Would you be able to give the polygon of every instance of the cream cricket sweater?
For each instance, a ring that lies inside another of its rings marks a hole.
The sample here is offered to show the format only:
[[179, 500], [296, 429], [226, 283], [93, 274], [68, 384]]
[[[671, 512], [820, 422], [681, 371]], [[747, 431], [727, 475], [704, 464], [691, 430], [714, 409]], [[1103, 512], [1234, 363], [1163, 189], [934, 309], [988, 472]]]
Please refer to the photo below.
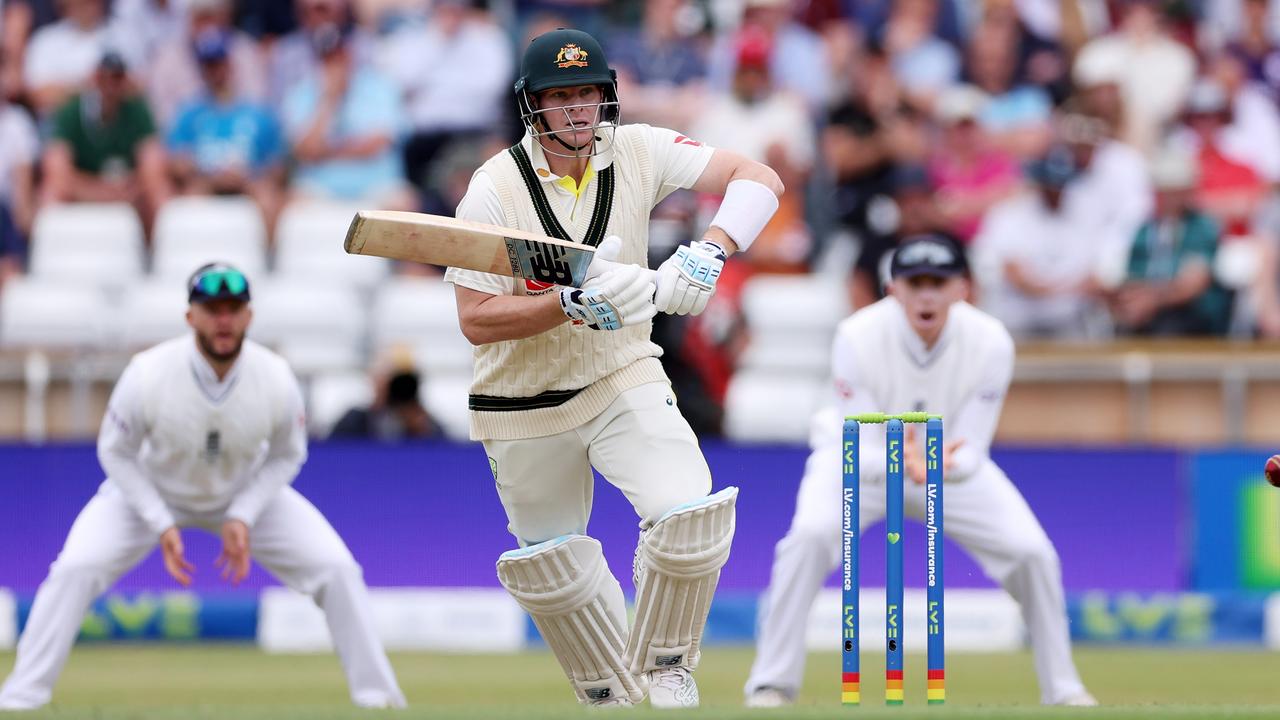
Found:
[[[622, 125], [593, 161], [580, 192], [567, 189], [549, 170], [541, 149], [527, 134], [521, 143], [537, 183], [530, 189], [510, 151], [499, 152], [476, 172], [456, 216], [545, 234], [531, 191], [543, 194], [547, 206], [573, 241], [583, 242], [593, 221], [605, 223], [601, 236], [618, 235], [623, 240], [620, 262], [647, 265], [649, 215], [654, 205], [676, 189], [693, 185], [714, 151], [672, 131], [643, 125]], [[622, 391], [650, 382], [668, 382], [658, 359], [662, 350], [650, 341], [651, 323], [609, 332], [566, 323], [531, 338], [491, 343], [475, 347], [471, 402], [471, 437], [477, 440], [511, 440], [546, 436], [574, 429], [600, 414]], [[558, 288], [450, 267], [445, 280], [490, 294], [539, 294], [556, 292]], [[608, 193], [600, 191], [612, 174], [612, 203], [597, 212], [597, 204], [609, 203]]]

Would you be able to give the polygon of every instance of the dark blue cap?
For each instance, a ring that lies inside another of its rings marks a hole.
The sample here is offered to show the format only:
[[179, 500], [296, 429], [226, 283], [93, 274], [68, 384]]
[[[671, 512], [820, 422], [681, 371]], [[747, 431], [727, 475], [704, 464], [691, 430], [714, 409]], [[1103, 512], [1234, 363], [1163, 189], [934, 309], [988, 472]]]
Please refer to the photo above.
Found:
[[923, 275], [946, 277], [968, 275], [969, 268], [963, 247], [955, 239], [940, 233], [924, 233], [905, 237], [898, 245], [893, 254], [890, 266], [890, 277], [894, 279]]
[[193, 50], [198, 63], [210, 63], [223, 61], [228, 58], [230, 50], [230, 33], [220, 29], [208, 29], [199, 33], [193, 40]]

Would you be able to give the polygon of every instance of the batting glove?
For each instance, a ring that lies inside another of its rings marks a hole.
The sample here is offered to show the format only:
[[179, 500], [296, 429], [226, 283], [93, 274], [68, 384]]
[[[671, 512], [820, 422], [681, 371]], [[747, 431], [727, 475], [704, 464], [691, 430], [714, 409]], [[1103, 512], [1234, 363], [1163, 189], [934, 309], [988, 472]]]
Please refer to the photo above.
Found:
[[560, 291], [560, 304], [565, 315], [576, 324], [580, 323], [596, 330], [616, 330], [651, 320], [656, 314], [657, 310], [653, 302], [654, 286], [652, 272], [634, 265], [620, 265], [587, 282], [582, 289], [564, 288]]
[[657, 276], [655, 304], [659, 311], [679, 315], [697, 315], [702, 312], [713, 294], [727, 256], [723, 248], [711, 241], [696, 241], [687, 246], [681, 246], [657, 269]]

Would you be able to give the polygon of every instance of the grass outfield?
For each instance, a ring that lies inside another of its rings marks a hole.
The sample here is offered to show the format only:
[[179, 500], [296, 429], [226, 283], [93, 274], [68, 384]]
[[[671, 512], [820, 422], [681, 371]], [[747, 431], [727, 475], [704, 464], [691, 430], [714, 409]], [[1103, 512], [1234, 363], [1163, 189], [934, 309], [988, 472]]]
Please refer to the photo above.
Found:
[[[802, 704], [784, 711], [742, 710], [741, 687], [754, 654], [748, 647], [706, 650], [698, 676], [704, 707], [694, 714], [707, 720], [738, 718], [871, 718], [1088, 717], [1092, 718], [1219, 717], [1280, 717], [1280, 696], [1274, 681], [1280, 677], [1280, 654], [1257, 651], [1218, 651], [1078, 649], [1076, 656], [1087, 685], [1107, 708], [1039, 708], [1030, 654], [952, 655], [947, 666], [948, 703], [943, 708], [923, 705], [923, 656], [908, 656], [905, 708], [883, 707], [883, 656], [863, 655], [864, 706], [844, 709], [838, 703], [838, 657], [835, 653], [811, 654]], [[385, 714], [350, 708], [340, 668], [333, 655], [267, 656], [246, 645], [167, 647], [118, 645], [77, 647], [55, 693], [54, 707], [14, 718], [172, 719], [297, 720], [389, 717]], [[394, 654], [391, 658], [412, 708], [394, 718], [545, 719], [580, 716], [558, 666], [548, 653], [513, 655]], [[13, 660], [12, 653], [0, 653], [0, 674], [7, 674]]]

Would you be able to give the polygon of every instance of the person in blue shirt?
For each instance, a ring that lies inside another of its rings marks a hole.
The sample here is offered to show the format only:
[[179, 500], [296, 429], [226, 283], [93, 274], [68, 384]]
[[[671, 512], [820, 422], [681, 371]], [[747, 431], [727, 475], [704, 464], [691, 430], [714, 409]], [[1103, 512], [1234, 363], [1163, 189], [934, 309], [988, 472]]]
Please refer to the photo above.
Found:
[[238, 95], [233, 79], [233, 68], [229, 61], [230, 35], [221, 29], [199, 33], [193, 40], [193, 49], [206, 89], [201, 95], [181, 109], [167, 135], [170, 172], [180, 193], [190, 195], [247, 195], [262, 208], [267, 229], [273, 228], [283, 203], [284, 162], [286, 147], [280, 126], [268, 108]]
[[[295, 162], [292, 184], [295, 195], [306, 199], [363, 204], [387, 209], [414, 210], [418, 204], [406, 181], [397, 144], [401, 137], [404, 111], [399, 91], [392, 81], [355, 57], [349, 43], [350, 31], [328, 23], [311, 32], [313, 50], [320, 59], [320, 69], [293, 88], [284, 99], [282, 115]], [[465, 67], [466, 58], [459, 58], [460, 68]]]

